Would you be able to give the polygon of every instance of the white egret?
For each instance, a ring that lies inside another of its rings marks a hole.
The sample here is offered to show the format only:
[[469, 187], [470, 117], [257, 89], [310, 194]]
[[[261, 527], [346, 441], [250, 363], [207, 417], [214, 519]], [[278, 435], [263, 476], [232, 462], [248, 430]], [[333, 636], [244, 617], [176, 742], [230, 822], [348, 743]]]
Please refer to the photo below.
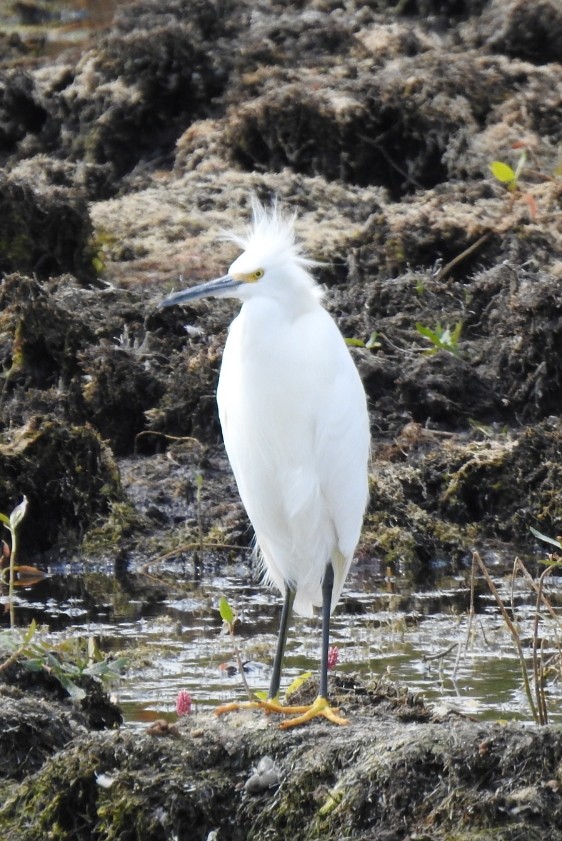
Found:
[[[359, 537], [368, 496], [369, 424], [365, 392], [342, 335], [321, 303], [322, 292], [308, 271], [313, 262], [305, 258], [294, 236], [294, 217], [285, 216], [275, 203], [269, 210], [253, 200], [253, 222], [245, 236], [229, 235], [243, 250], [224, 277], [175, 293], [160, 303], [163, 308], [207, 296], [239, 298], [243, 306], [229, 328], [216, 395], [225, 446], [243, 503], [253, 526], [266, 577], [285, 595], [268, 701], [251, 704], [274, 712], [295, 714], [280, 726], [288, 727], [321, 715], [340, 725], [347, 722], [329, 705], [327, 679], [330, 616], [339, 599]], [[322, 646], [319, 696], [310, 707], [287, 707], [278, 702], [283, 657], [291, 611], [310, 617], [315, 606], [322, 607]], [[218, 709], [219, 713], [247, 705], [233, 704]]]

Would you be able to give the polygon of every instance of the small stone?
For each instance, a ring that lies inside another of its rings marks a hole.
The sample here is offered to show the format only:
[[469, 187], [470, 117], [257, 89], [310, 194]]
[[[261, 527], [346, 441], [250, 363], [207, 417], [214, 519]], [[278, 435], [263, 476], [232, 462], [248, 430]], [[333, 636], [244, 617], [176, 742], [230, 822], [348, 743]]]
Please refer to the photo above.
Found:
[[257, 794], [279, 784], [280, 778], [279, 772], [272, 758], [268, 756], [264, 756], [259, 762], [254, 772], [246, 782], [244, 787], [247, 792], [251, 794]]

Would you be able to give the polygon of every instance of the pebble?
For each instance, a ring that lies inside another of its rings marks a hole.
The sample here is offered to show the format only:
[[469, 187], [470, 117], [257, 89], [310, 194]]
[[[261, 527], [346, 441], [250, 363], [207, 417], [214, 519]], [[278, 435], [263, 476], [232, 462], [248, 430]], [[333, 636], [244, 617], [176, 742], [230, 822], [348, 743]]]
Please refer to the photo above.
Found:
[[279, 771], [271, 757], [266, 756], [261, 759], [256, 768], [245, 784], [245, 790], [251, 794], [257, 794], [279, 784], [280, 780], [280, 776]]

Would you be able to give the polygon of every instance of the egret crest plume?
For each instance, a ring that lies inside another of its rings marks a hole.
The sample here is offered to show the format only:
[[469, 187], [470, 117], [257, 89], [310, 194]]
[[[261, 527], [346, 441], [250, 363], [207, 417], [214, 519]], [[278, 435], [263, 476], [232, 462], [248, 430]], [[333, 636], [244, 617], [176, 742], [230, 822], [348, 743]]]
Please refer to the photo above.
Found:
[[255, 195], [251, 195], [252, 221], [243, 233], [233, 230], [227, 230], [223, 232], [223, 238], [233, 242], [241, 248], [243, 252], [252, 251], [266, 252], [270, 260], [280, 259], [284, 262], [288, 260], [305, 269], [314, 267], [322, 264], [305, 256], [302, 247], [296, 238], [295, 231], [296, 213], [290, 213], [284, 210], [276, 198], [272, 201], [270, 206], [262, 204]]

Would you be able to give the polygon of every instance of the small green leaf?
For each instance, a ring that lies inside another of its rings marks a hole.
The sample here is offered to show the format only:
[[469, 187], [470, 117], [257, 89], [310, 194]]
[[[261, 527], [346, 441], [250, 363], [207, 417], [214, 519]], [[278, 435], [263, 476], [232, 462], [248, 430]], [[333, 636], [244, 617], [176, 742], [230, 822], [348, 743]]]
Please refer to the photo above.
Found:
[[288, 687], [285, 693], [285, 698], [297, 691], [303, 683], [307, 680], [312, 676], [312, 672], [308, 671], [296, 677], [291, 683]]
[[502, 183], [509, 184], [513, 183], [516, 179], [516, 174], [511, 166], [500, 161], [493, 161], [489, 166], [490, 169], [495, 178]]
[[231, 627], [235, 619], [235, 614], [229, 603], [226, 598], [222, 596], [219, 601], [219, 610], [221, 618]]
[[[430, 355], [436, 353], [438, 349], [443, 349], [443, 347], [440, 336], [437, 332], [432, 330], [421, 323], [416, 323], [416, 330], [420, 335], [430, 341], [433, 347], [426, 350], [425, 353]], [[441, 328], [439, 324], [436, 329], [441, 332]]]
[[85, 690], [75, 684], [69, 677], [62, 673], [56, 676], [59, 681], [70, 697], [72, 701], [77, 702], [82, 701], [86, 696]]
[[0, 522], [2, 523], [9, 528], [10, 528], [10, 519], [7, 515], [0, 513]]
[[447, 327], [443, 327], [439, 322], [436, 326], [435, 331], [420, 323], [416, 323], [416, 329], [418, 333], [432, 343], [433, 347], [426, 350], [425, 354], [433, 354], [440, 350], [445, 350], [455, 355], [459, 355], [458, 343], [462, 330], [463, 323], [458, 321], [452, 331]]
[[378, 335], [377, 331], [373, 331], [367, 341], [357, 338], [346, 338], [345, 341], [348, 346], [355, 347], [370, 349], [377, 349], [382, 346], [378, 340]]
[[23, 640], [24, 644], [28, 645], [33, 638], [36, 632], [37, 628], [37, 623], [35, 619], [33, 619], [24, 635]]
[[60, 659], [56, 654], [50, 651], [46, 651], [44, 655], [44, 665], [56, 676], [59, 681], [65, 685], [62, 680], [62, 676], [66, 674], [67, 675], [78, 676], [80, 672], [80, 668], [74, 664]]
[[96, 275], [100, 275], [105, 269], [105, 264], [103, 259], [98, 256], [94, 256], [92, 259], [92, 266]]
[[423, 336], [427, 338], [434, 343], [437, 344], [439, 343], [439, 338], [436, 332], [432, 330], [424, 325], [418, 322], [415, 326], [417, 331]]
[[371, 334], [364, 346], [368, 349], [377, 349], [381, 347], [381, 343], [378, 340], [378, 333], [375, 329]]
[[456, 323], [454, 328], [451, 334], [450, 340], [452, 345], [456, 347], [460, 338], [462, 331], [463, 323], [464, 322], [460, 321]]
[[112, 661], [105, 660], [96, 662], [89, 666], [83, 669], [82, 674], [95, 677], [115, 676], [119, 676], [122, 669], [126, 664], [126, 658], [117, 658], [116, 660]]
[[258, 691], [254, 693], [254, 694], [257, 699], [261, 701], [267, 701], [269, 696], [267, 691]]
[[547, 567], [555, 569], [560, 569], [561, 566], [561, 562], [556, 555], [556, 557], [550, 555], [546, 558], [540, 559], [540, 563]]
[[536, 538], [552, 545], [559, 549], [562, 549], [562, 543], [558, 540], [549, 537], [543, 534], [537, 530], [530, 526], [530, 531]]
[[425, 285], [422, 279], [417, 277], [415, 285], [415, 290], [416, 294], [421, 295], [425, 292]]
[[10, 526], [12, 533], [17, 530], [26, 513], [28, 502], [27, 498], [24, 494], [21, 504], [20, 502], [13, 510], [10, 515]]
[[43, 670], [43, 662], [40, 658], [35, 659], [29, 658], [31, 659], [25, 659], [21, 661], [21, 664], [24, 669], [35, 672]]

